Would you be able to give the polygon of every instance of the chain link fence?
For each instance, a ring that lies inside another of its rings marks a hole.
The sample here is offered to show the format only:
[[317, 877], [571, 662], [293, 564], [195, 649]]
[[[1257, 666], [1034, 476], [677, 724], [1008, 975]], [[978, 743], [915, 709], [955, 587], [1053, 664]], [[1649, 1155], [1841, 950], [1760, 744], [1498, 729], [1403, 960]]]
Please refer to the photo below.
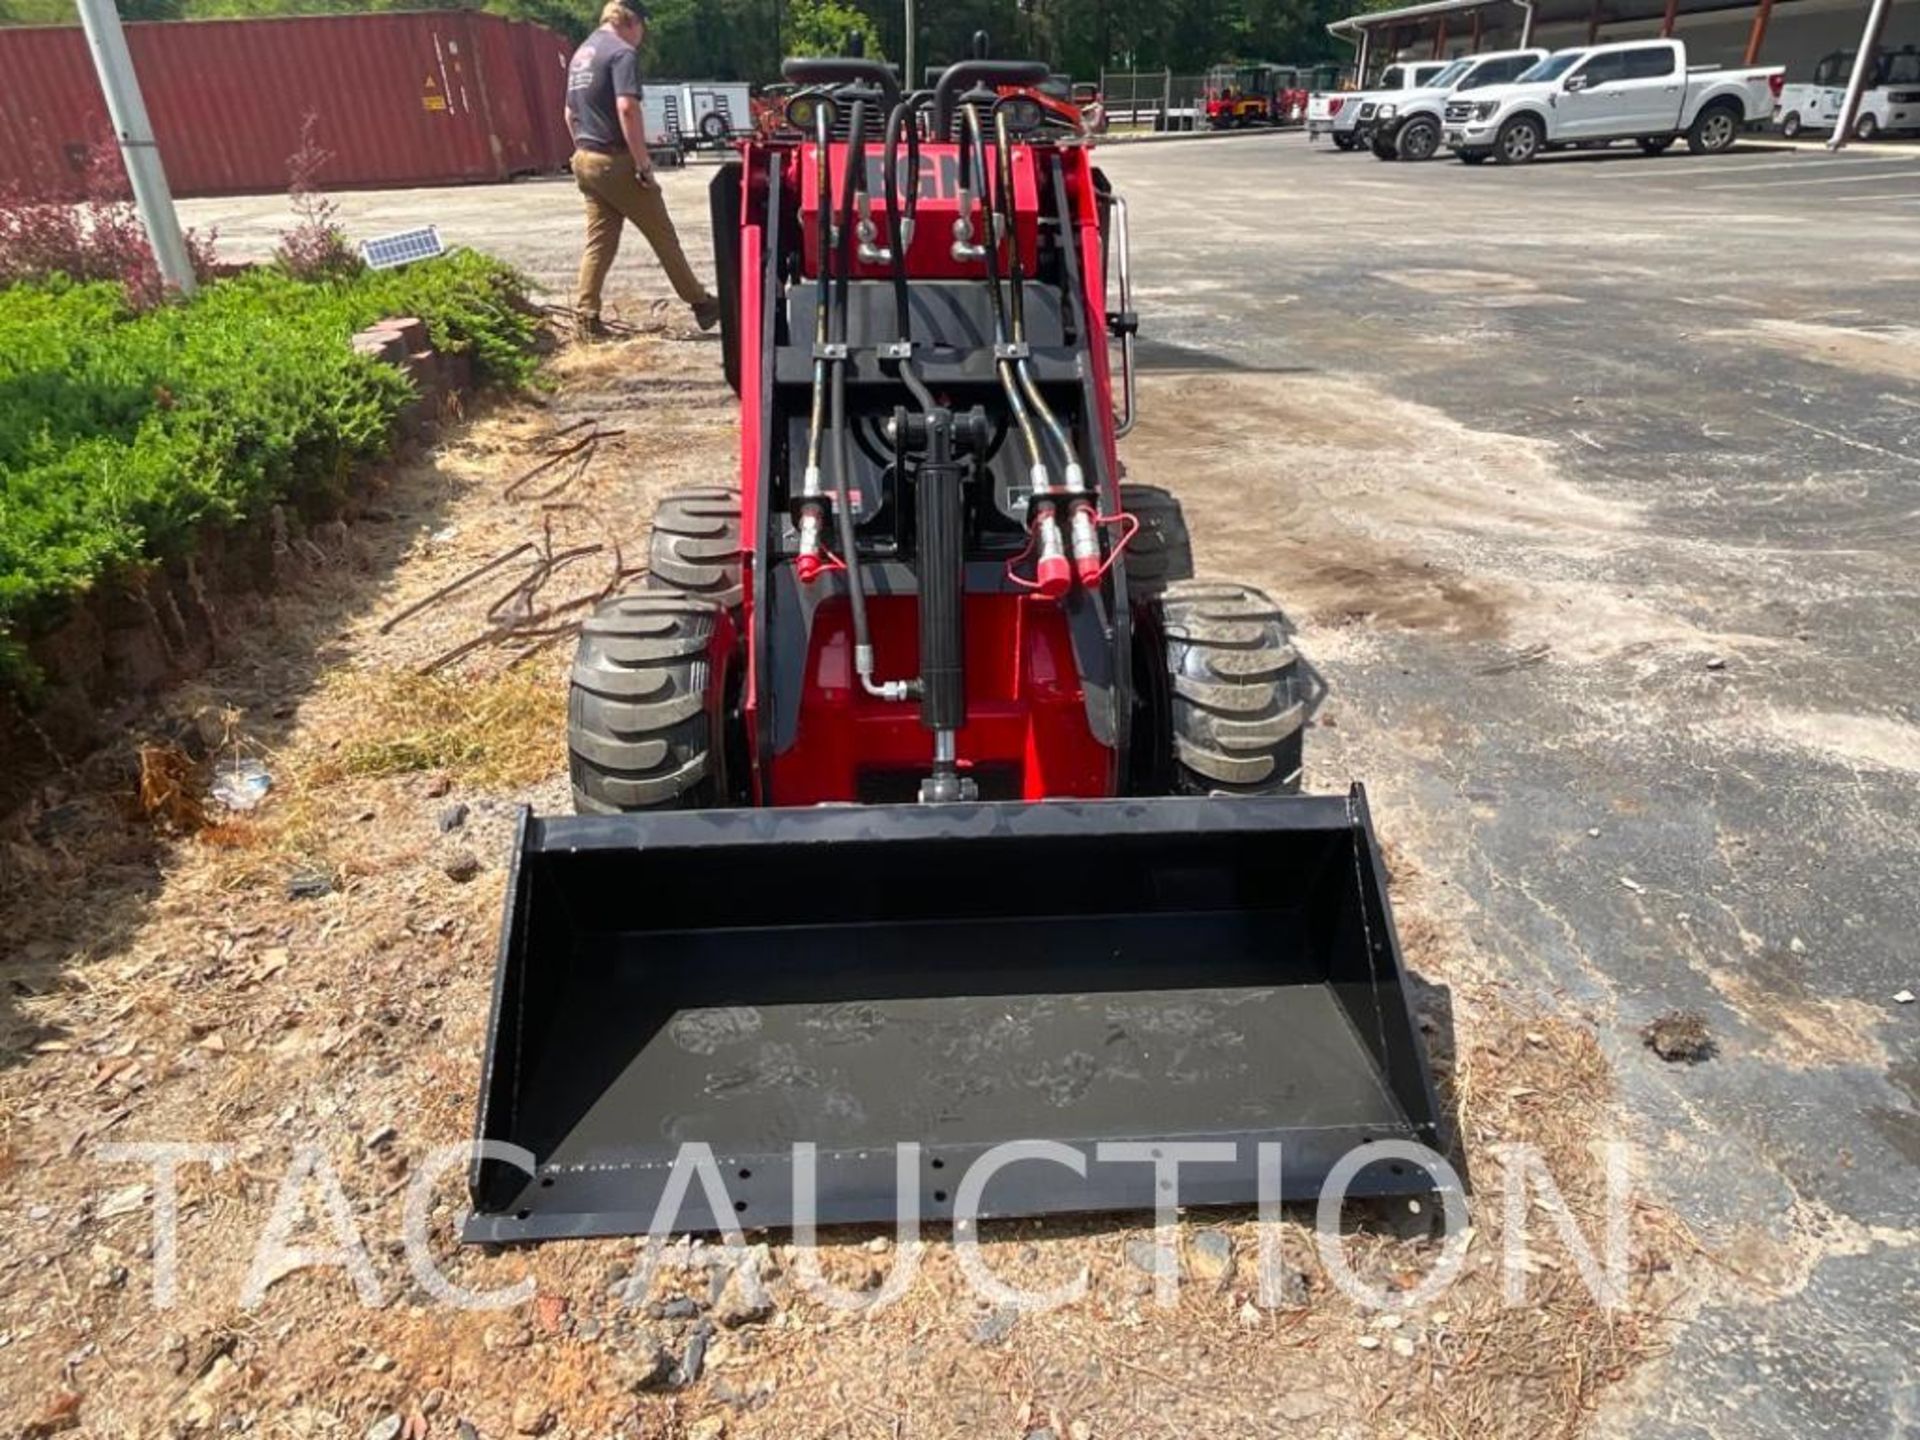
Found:
[[1184, 130], [1198, 128], [1203, 122], [1206, 76], [1202, 74], [1180, 75], [1166, 70], [1158, 71], [1101, 72], [1100, 88], [1110, 129]]

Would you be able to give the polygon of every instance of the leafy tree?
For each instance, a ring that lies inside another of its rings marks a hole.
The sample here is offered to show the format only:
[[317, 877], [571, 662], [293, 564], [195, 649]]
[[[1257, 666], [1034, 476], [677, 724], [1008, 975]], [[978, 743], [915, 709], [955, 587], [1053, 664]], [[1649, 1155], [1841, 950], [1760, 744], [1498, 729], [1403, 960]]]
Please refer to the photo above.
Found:
[[[916, 58], [924, 66], [938, 66], [968, 55], [975, 31], [988, 32], [994, 54], [1038, 56], [1058, 70], [1091, 80], [1104, 69], [1199, 71], [1229, 59], [1304, 62], [1347, 55], [1324, 31], [1328, 20], [1397, 0], [919, 0]], [[905, 50], [903, 0], [649, 0], [652, 21], [647, 68], [653, 75], [765, 81], [775, 78], [782, 55], [840, 53], [850, 30], [862, 34], [868, 55], [900, 58]], [[533, 20], [577, 40], [592, 26], [599, 0], [117, 0], [128, 19], [254, 16], [469, 7], [512, 18]], [[74, 23], [72, 0], [0, 0], [0, 24]]]
[[857, 33], [863, 41], [865, 55], [880, 59], [884, 54], [880, 30], [872, 16], [845, 0], [787, 0], [782, 30], [783, 44], [789, 55], [836, 55], [846, 53], [848, 37]]

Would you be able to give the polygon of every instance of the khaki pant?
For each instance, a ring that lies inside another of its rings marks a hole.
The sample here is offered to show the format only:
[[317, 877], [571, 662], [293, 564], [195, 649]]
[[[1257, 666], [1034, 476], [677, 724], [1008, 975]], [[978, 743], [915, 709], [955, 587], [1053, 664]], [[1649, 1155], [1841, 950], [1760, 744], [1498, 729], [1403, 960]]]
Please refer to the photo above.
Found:
[[696, 276], [684, 254], [659, 187], [640, 184], [631, 156], [575, 151], [571, 167], [586, 205], [587, 237], [578, 277], [576, 312], [583, 321], [599, 318], [603, 285], [618, 252], [624, 222], [631, 221], [649, 242], [679, 298], [691, 306], [710, 300], [709, 292]]

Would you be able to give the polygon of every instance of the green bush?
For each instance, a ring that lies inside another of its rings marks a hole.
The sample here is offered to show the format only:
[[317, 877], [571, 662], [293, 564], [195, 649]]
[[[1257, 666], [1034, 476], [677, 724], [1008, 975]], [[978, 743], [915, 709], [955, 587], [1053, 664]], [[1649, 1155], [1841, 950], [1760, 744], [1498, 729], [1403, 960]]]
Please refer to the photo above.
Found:
[[535, 329], [521, 278], [507, 267], [470, 251], [433, 261], [316, 285], [265, 269], [208, 285], [194, 301], [134, 314], [117, 284], [50, 283], [0, 290], [0, 681], [23, 679], [19, 643], [24, 632], [111, 569], [180, 554], [200, 525], [246, 519], [278, 500], [338, 488], [355, 462], [380, 451], [414, 390], [402, 372], [350, 350], [349, 336], [380, 318], [410, 314], [424, 320], [437, 350], [470, 354], [480, 381], [517, 383], [530, 373]]

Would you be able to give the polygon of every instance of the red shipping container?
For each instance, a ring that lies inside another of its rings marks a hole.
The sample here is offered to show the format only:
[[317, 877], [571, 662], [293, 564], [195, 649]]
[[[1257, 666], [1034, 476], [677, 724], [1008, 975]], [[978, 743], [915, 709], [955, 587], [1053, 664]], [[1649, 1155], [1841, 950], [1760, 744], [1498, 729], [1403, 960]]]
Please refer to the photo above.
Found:
[[[329, 157], [314, 178], [326, 189], [504, 180], [512, 175], [559, 169], [570, 150], [562, 116], [567, 41], [538, 25], [456, 10], [294, 18], [137, 23], [126, 25], [129, 47], [171, 186], [181, 196], [270, 192], [285, 189], [307, 117], [313, 116], [313, 140]], [[76, 198], [84, 193], [83, 162], [90, 148], [111, 138], [110, 125], [82, 32], [77, 27], [0, 28], [0, 186], [16, 186], [39, 198]]]
[[561, 36], [533, 22], [514, 22], [522, 69], [524, 91], [532, 110], [532, 128], [537, 141], [545, 145], [542, 169], [557, 173], [565, 168], [574, 149], [565, 122], [567, 68], [574, 47]]

